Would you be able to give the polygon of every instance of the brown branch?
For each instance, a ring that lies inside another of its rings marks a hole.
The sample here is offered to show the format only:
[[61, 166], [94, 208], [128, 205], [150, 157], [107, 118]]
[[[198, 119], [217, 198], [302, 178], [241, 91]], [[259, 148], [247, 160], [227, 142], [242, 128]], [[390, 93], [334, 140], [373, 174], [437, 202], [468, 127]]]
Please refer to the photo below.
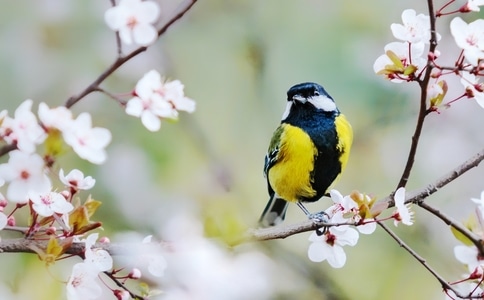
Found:
[[440, 219], [446, 224], [452, 227], [458, 231], [470, 240], [477, 248], [482, 255], [484, 252], [484, 246], [480, 237], [472, 232], [460, 223], [457, 222], [447, 215], [436, 208], [424, 202], [418, 202], [418, 205], [427, 211], [431, 213]]
[[[78, 95], [70, 97], [66, 102], [65, 105], [68, 108], [72, 107], [75, 104], [80, 100], [94, 91], [98, 90], [99, 86], [104, 80], [125, 63], [134, 57], [143, 52], [147, 50], [147, 47], [142, 46], [134, 50], [130, 53], [125, 56], [119, 56], [103, 73], [81, 92]], [[175, 22], [183, 17], [191, 8], [198, 0], [188, 0], [181, 5], [181, 9], [161, 28], [158, 31], [158, 36], [160, 36], [166, 32]]]
[[[47, 248], [48, 240], [37, 240], [21, 238], [15, 238], [13, 239], [2, 239], [0, 242], [0, 253], [36, 253], [31, 248], [45, 249]], [[133, 254], [133, 249], [138, 249], [141, 242], [137, 244], [135, 243], [96, 243], [93, 247], [97, 249], [102, 249], [108, 251], [112, 256], [123, 255], [128, 255]], [[64, 254], [75, 255], [79, 255], [83, 253], [85, 244], [82, 242], [74, 242], [67, 250]], [[151, 251], [157, 251], [158, 248], [151, 248], [143, 248], [144, 253]]]
[[[416, 190], [407, 192], [406, 195], [405, 203], [419, 203], [443, 187], [473, 168], [478, 166], [484, 158], [484, 148], [482, 150], [451, 171], [423, 188]], [[311, 219], [303, 222], [289, 225], [283, 225], [267, 228], [251, 229], [241, 238], [240, 242], [255, 240], [260, 241], [285, 238], [295, 234], [315, 230], [324, 226], [333, 226], [339, 224], [327, 224], [321, 223], [315, 224]], [[464, 228], [443, 214], [437, 216], [450, 225], [460, 231], [469, 238], [474, 241], [477, 241], [474, 235]], [[378, 201], [387, 203], [389, 208], [394, 207], [394, 201], [392, 195], [390, 195]]]
[[461, 294], [456, 290], [441, 276], [427, 263], [426, 259], [421, 256], [409, 246], [402, 240], [389, 228], [384, 224], [382, 222], [378, 222], [378, 225], [384, 230], [396, 241], [398, 245], [404, 249], [421, 264], [422, 264], [425, 269], [434, 276], [441, 285], [444, 290], [450, 290], [458, 297], [463, 298], [468, 297]]
[[[397, 188], [406, 186], [415, 161], [415, 158], [419, 141], [422, 131], [425, 118], [427, 114], [427, 88], [430, 78], [433, 66], [431, 59], [428, 58], [424, 76], [422, 80], [418, 80], [421, 91], [419, 113], [414, 133], [412, 137], [412, 141], [407, 160], [406, 165], [399, 181]], [[432, 0], [427, 0], [430, 19], [430, 27], [431, 33], [429, 53], [434, 53], [437, 46], [436, 20], [434, 11], [433, 2]]]
[[17, 150], [17, 146], [13, 144], [7, 144], [9, 145], [5, 145], [0, 148], [0, 156], [1, 158], [4, 154], [5, 155], [11, 151], [15, 150], [16, 148]]

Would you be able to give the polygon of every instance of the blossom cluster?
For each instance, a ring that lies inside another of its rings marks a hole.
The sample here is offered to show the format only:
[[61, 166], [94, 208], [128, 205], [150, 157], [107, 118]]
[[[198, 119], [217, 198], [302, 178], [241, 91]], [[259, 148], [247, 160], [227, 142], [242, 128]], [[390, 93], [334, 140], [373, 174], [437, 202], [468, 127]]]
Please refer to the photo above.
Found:
[[[83, 202], [78, 197], [80, 190], [90, 190], [94, 185], [96, 180], [76, 169], [66, 172], [58, 166], [58, 158], [67, 151], [72, 150], [81, 158], [95, 164], [103, 164], [107, 158], [106, 148], [112, 139], [111, 132], [107, 129], [93, 126], [91, 115], [84, 111], [75, 118], [69, 108], [62, 106], [51, 108], [46, 103], [39, 103], [36, 113], [33, 109], [33, 101], [29, 99], [20, 104], [12, 116], [7, 110], [0, 111], [0, 144], [8, 155], [8, 161], [0, 163], [0, 185], [6, 192], [6, 197], [0, 192], [0, 230], [16, 224], [14, 213], [23, 207], [27, 207], [30, 212], [30, 219], [25, 231], [26, 238], [48, 240], [48, 244], [45, 249], [37, 247], [32, 248], [47, 266], [62, 258], [73, 242], [80, 241], [85, 244], [85, 252], [78, 254], [83, 257], [83, 262], [75, 264], [67, 284], [67, 296], [69, 300], [82, 299], [95, 299], [101, 297], [102, 292], [99, 277], [102, 272], [110, 272], [112, 278], [125, 279], [139, 279], [142, 272], [134, 266], [146, 265], [149, 274], [161, 277], [167, 264], [162, 255], [140, 255], [151, 244], [149, 238], [143, 241], [143, 251], [134, 255], [139, 260], [134, 264], [128, 276], [119, 275], [120, 270], [113, 270], [113, 260], [107, 251], [94, 247], [99, 234], [92, 234], [82, 239], [89, 232], [101, 226], [101, 222], [95, 222], [90, 219], [102, 202], [88, 198]], [[196, 102], [184, 96], [184, 86], [179, 80], [167, 81], [156, 71], [152, 69], [139, 80], [128, 101], [119, 100], [128, 115], [140, 117], [144, 126], [151, 131], [160, 129], [161, 119], [177, 119], [180, 111], [194, 112]], [[155, 42], [158, 37], [158, 32], [154, 25], [160, 14], [157, 2], [136, 0], [122, 0], [105, 12], [105, 23], [112, 29], [116, 31], [122, 43], [148, 46]], [[132, 296], [128, 289], [112, 290], [117, 299], [127, 299]], [[9, 203], [14, 203], [15, 207], [8, 215], [3, 212]], [[43, 154], [39, 149], [43, 145]]]
[[[444, 107], [449, 107], [451, 103], [462, 98], [475, 99], [480, 106], [484, 108], [484, 84], [481, 80], [483, 75], [484, 65], [484, 20], [480, 19], [467, 23], [459, 17], [454, 17], [450, 23], [450, 31], [457, 46], [461, 51], [459, 57], [455, 59], [455, 66], [446, 67], [439, 64], [438, 59], [441, 55], [440, 50], [427, 48], [432, 40], [435, 44], [440, 40], [440, 36], [437, 32], [433, 38], [430, 26], [430, 16], [422, 14], [418, 14], [412, 9], [408, 9], [402, 12], [402, 24], [391, 24], [392, 35], [400, 42], [391, 42], [384, 47], [385, 53], [376, 59], [373, 68], [375, 72], [393, 82], [421, 81], [427, 67], [432, 69], [431, 79], [427, 87], [427, 98], [430, 103], [430, 111], [437, 111], [447, 93], [448, 85], [443, 76], [458, 76], [465, 91], [457, 98], [444, 103]], [[484, 4], [477, 1], [468, 1], [458, 12], [464, 12], [479, 11], [479, 6]]]
[[[40, 103], [38, 111], [39, 121], [31, 109], [33, 100], [25, 100], [16, 110], [13, 117], [9, 116], [7, 111], [1, 112], [0, 127], [0, 139], [18, 149], [9, 152], [9, 161], [0, 165], [0, 186], [8, 183], [6, 198], [13, 203], [24, 204], [32, 200], [34, 210], [38, 213], [45, 216], [47, 212], [42, 209], [42, 204], [50, 203], [54, 206], [65, 201], [65, 197], [52, 192], [52, 184], [50, 179], [47, 175], [56, 157], [66, 150], [64, 144], [69, 146], [82, 158], [94, 163], [103, 163], [106, 158], [105, 148], [112, 138], [108, 129], [92, 127], [90, 114], [82, 113], [75, 120], [68, 108], [62, 107], [50, 108], [44, 103]], [[75, 189], [87, 189], [92, 187], [92, 178], [88, 178], [89, 182], [85, 185], [82, 172], [75, 170], [65, 176], [62, 169], [59, 177], [68, 187], [73, 181], [82, 184]], [[44, 158], [36, 153], [36, 146], [42, 143], [46, 146]], [[66, 213], [62, 210], [57, 212]]]
[[[343, 248], [345, 246], [355, 246], [359, 238], [359, 233], [364, 234], [370, 234], [374, 232], [376, 228], [376, 217], [381, 212], [374, 206], [375, 200], [366, 195], [356, 192], [343, 197], [341, 193], [335, 190], [331, 190], [330, 194], [334, 204], [325, 210], [324, 214], [330, 217], [328, 222], [335, 225], [326, 229], [322, 232], [318, 230], [312, 233], [309, 239], [311, 243], [308, 250], [308, 256], [311, 261], [320, 262], [327, 260], [330, 265], [334, 268], [342, 268], [346, 262], [346, 254]], [[405, 204], [405, 188], [400, 188], [395, 192], [394, 199], [396, 208], [390, 218], [393, 219], [396, 227], [400, 222], [409, 226], [413, 224], [413, 212], [410, 211], [408, 204]], [[351, 226], [349, 225], [356, 225], [356, 229]]]
[[99, 273], [112, 269], [113, 265], [113, 259], [107, 251], [102, 249], [98, 249], [94, 247], [95, 243], [98, 238], [98, 233], [92, 233], [85, 239], [81, 241], [85, 244], [84, 258], [83, 262], [75, 264], [73, 267], [72, 273], [67, 283], [67, 298], [70, 300], [97, 299], [102, 293], [102, 289], [98, 282]]
[[159, 6], [154, 1], [128, 0], [121, 0], [117, 5], [109, 9], [105, 13], [105, 22], [111, 29], [118, 32], [121, 40], [127, 45], [136, 44], [143, 46], [147, 46], [152, 44], [156, 41], [158, 34], [156, 28], [152, 25], [158, 18], [160, 13]]
[[192, 99], [185, 97], [183, 84], [179, 80], [169, 81], [164, 81], [159, 73], [155, 69], [148, 72], [139, 80], [133, 93], [134, 97], [129, 100], [126, 105], [126, 113], [136, 117], [140, 117], [143, 124], [149, 131], [156, 131], [160, 129], [161, 123], [160, 118], [177, 119], [179, 111], [185, 111], [190, 113], [195, 110], [195, 103]]
[[429, 43], [431, 35], [430, 27], [429, 16], [422, 14], [418, 14], [412, 9], [407, 9], [402, 14], [402, 20], [403, 24], [399, 24], [395, 23], [390, 26], [394, 37], [400, 42], [393, 42], [386, 45], [384, 49], [386, 54], [379, 56], [373, 66], [375, 72], [384, 76], [388, 79], [394, 82], [412, 81], [419, 77], [426, 64], [427, 60], [424, 56], [425, 48]]

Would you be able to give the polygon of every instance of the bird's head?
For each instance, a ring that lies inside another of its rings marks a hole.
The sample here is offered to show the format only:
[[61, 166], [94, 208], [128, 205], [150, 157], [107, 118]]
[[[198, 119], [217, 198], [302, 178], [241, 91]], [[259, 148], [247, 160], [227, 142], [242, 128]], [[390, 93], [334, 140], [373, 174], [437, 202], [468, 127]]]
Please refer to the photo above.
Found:
[[295, 85], [288, 90], [287, 95], [287, 99], [288, 103], [284, 114], [282, 119], [285, 119], [288, 115], [293, 105], [298, 106], [300, 105], [307, 106], [314, 109], [330, 113], [331, 112], [337, 113], [339, 112], [333, 99], [326, 91], [322, 86], [316, 83], [308, 82]]

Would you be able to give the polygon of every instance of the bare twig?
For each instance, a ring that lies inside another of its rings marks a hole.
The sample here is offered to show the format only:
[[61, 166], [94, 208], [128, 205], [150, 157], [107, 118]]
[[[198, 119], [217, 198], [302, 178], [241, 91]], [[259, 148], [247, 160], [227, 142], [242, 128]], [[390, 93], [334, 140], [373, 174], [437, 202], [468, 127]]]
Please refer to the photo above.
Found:
[[482, 255], [484, 252], [484, 246], [480, 237], [469, 230], [461, 224], [455, 221], [449, 216], [432, 206], [427, 203], [423, 202], [418, 202], [419, 206], [431, 213], [440, 219], [446, 224], [452, 227], [458, 231], [470, 240], [477, 248]]
[[426, 262], [426, 260], [415, 251], [402, 240], [389, 228], [382, 222], [378, 222], [378, 225], [384, 230], [397, 242], [399, 246], [406, 250], [409, 254], [422, 264], [425, 269], [434, 276], [441, 285], [444, 290], [452, 290], [457, 297], [463, 298], [467, 296], [462, 295], [456, 290]]
[[129, 293], [131, 298], [137, 300], [142, 300], [147, 299], [143, 297], [134, 293], [127, 288], [123, 283], [119, 281], [119, 279], [114, 276], [111, 272], [106, 271], [104, 272], [103, 272], [106, 276], [110, 278], [110, 280], [116, 284], [117, 286], [126, 291]]

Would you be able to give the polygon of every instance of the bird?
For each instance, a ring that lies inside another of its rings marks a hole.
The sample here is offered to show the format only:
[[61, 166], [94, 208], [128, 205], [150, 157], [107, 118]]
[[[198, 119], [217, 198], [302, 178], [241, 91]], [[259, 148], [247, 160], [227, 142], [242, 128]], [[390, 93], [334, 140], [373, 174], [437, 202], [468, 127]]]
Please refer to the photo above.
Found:
[[347, 164], [353, 140], [353, 131], [351, 125], [337, 107], [333, 99], [320, 84], [312, 82], [306, 82], [292, 86], [287, 92], [287, 103], [280, 124], [273, 133], [264, 162], [264, 174], [267, 181], [269, 200], [259, 220], [259, 224], [262, 228], [278, 225], [284, 220], [289, 203], [295, 203], [301, 208], [308, 218], [320, 220], [324, 216], [324, 212], [312, 214], [304, 207], [303, 202], [315, 202], [324, 196], [328, 189], [340, 176]]

